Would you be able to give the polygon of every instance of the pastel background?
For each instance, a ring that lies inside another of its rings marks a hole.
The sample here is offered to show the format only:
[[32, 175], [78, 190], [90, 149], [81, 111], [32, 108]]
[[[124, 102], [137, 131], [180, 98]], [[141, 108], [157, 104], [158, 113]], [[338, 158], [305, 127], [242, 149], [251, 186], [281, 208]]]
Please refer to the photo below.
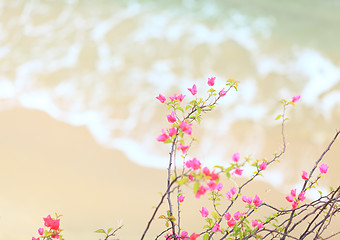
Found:
[[[200, 95], [208, 90], [207, 77], [216, 76], [216, 89], [223, 89], [226, 79], [233, 78], [240, 81], [239, 91], [226, 95], [213, 113], [205, 115], [201, 125], [193, 130], [200, 142], [189, 152], [208, 166], [228, 164], [234, 151], [244, 157], [250, 154], [257, 159], [270, 158], [281, 149], [279, 122], [273, 120], [281, 111], [278, 101], [284, 98], [290, 100], [293, 95], [301, 95], [300, 101], [288, 111], [289, 117], [286, 128], [288, 149], [280, 164], [271, 167], [249, 192], [259, 194], [268, 202], [281, 202], [282, 206], [289, 206], [284, 197], [291, 189], [301, 184], [300, 172], [311, 168], [340, 127], [340, 33], [340, 2], [331, 0], [319, 1], [310, 0], [277, 2], [260, 0], [246, 1], [164, 1], [64, 0], [56, 1], [40, 0], [24, 1], [16, 0], [10, 1], [0, 0], [0, 202], [0, 238], [10, 240], [31, 238], [43, 224], [42, 217], [58, 212], [64, 215], [61, 221], [65, 239], [100, 239], [93, 230], [125, 224], [118, 236], [122, 239], [138, 239], [146, 225], [161, 192], [165, 189], [165, 172], [169, 147], [155, 141], [161, 129], [169, 126], [166, 119], [167, 109], [154, 98], [160, 93], [167, 96], [184, 92], [187, 101], [192, 98], [187, 88], [196, 83]], [[329, 185], [338, 186], [340, 144], [338, 140], [324, 160], [331, 168], [319, 187], [326, 193]], [[190, 198], [188, 189], [187, 205], [189, 209], [184, 221], [191, 230], [200, 222], [191, 221], [200, 217], [198, 210], [204, 203]], [[158, 233], [162, 224], [155, 223], [154, 233]], [[316, 194], [311, 192], [308, 196], [311, 200]]]

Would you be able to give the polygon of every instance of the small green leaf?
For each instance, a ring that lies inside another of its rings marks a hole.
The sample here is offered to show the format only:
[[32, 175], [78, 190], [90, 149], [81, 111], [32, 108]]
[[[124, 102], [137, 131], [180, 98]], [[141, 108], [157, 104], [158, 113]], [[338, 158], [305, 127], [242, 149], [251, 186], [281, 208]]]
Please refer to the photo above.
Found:
[[206, 234], [203, 236], [203, 240], [208, 240], [209, 239], [209, 235], [207, 234]]
[[108, 235], [113, 229], [113, 228], [109, 228], [107, 231]]
[[280, 119], [282, 116], [280, 113], [279, 115], [276, 115], [278, 116], [274, 119], [276, 120]]
[[99, 233], [105, 233], [106, 235], [106, 231], [103, 229], [99, 229], [94, 232]]
[[197, 107], [198, 114], [201, 114], [202, 109], [198, 106]]
[[199, 189], [200, 185], [200, 183], [198, 182], [196, 182], [193, 187], [194, 193], [196, 194]]

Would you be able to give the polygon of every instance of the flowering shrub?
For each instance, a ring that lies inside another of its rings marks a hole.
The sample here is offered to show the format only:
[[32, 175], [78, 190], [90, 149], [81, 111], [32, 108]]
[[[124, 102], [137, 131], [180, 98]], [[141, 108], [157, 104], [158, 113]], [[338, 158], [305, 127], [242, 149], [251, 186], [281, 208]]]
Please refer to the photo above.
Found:
[[[274, 120], [281, 120], [282, 150], [271, 159], [254, 160], [250, 158], [242, 158], [239, 152], [233, 153], [229, 166], [217, 166], [210, 168], [203, 166], [198, 156], [188, 159], [188, 152], [191, 146], [196, 140], [193, 134], [194, 123], [201, 123], [202, 114], [212, 111], [220, 100], [227, 95], [229, 91], [238, 89], [238, 81], [231, 79], [227, 80], [226, 87], [217, 91], [213, 88], [216, 78], [212, 77], [207, 80], [208, 89], [206, 98], [198, 97], [201, 90], [194, 84], [191, 88], [187, 88], [192, 97], [184, 107], [182, 102], [190, 97], [183, 94], [175, 94], [167, 98], [160, 93], [156, 98], [159, 102], [167, 106], [170, 113], [166, 116], [169, 126], [161, 130], [160, 135], [155, 139], [159, 142], [170, 145], [170, 152], [166, 184], [166, 189], [147, 224], [141, 238], [143, 240], [156, 218], [165, 220], [165, 228], [156, 238], [164, 237], [166, 240], [173, 239], [205, 240], [214, 239], [303, 239], [311, 237], [315, 239], [320, 238], [331, 222], [332, 218], [339, 212], [340, 187], [330, 189], [330, 193], [322, 195], [316, 200], [307, 203], [305, 195], [311, 188], [315, 188], [320, 180], [327, 172], [328, 168], [327, 164], [319, 164], [338, 136], [340, 131], [337, 131], [333, 139], [309, 172], [303, 170], [301, 176], [304, 186], [300, 189], [292, 189], [285, 198], [288, 204], [283, 208], [263, 201], [259, 195], [251, 196], [243, 194], [244, 188], [252, 183], [255, 178], [262, 176], [262, 172], [280, 159], [286, 150], [286, 142], [284, 132], [284, 127], [287, 120], [286, 113], [288, 107], [293, 106], [299, 101], [300, 96], [293, 96], [290, 102], [284, 99], [280, 101], [283, 107], [282, 112]], [[188, 234], [181, 222], [182, 203], [186, 200], [182, 190], [184, 186], [190, 187], [196, 199], [207, 196], [211, 202], [211, 206], [204, 206], [197, 210], [206, 223], [194, 232]], [[44, 232], [40, 228], [38, 231], [42, 239], [60, 238], [59, 219], [53, 220], [48, 216], [45, 221], [45, 226], [51, 228]], [[252, 175], [240, 185], [231, 180], [234, 177], [242, 176], [245, 166], [252, 166], [255, 170]], [[114, 236], [121, 227], [115, 229], [111, 228], [106, 231], [101, 228], [95, 232], [105, 234], [105, 240]], [[271, 211], [270, 215], [259, 218], [255, 217], [255, 213], [265, 208]], [[166, 213], [159, 215], [158, 211], [163, 204], [168, 204]], [[243, 203], [244, 208], [234, 210], [236, 201]], [[179, 165], [176, 159], [178, 150], [182, 159], [183, 164]], [[326, 238], [335, 237], [340, 231]], [[230, 190], [222, 194], [222, 188]], [[319, 175], [315, 172], [319, 166]], [[32, 240], [39, 239], [33, 237]]]

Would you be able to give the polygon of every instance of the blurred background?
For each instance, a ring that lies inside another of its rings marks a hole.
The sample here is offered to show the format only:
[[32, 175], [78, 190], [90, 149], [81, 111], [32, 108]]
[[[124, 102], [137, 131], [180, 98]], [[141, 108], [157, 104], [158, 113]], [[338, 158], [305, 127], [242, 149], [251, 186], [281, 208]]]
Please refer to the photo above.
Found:
[[[333, 0], [318, 1], [308, 0], [279, 2], [260, 0], [247, 1], [193, 0], [152, 1], [144, 0], [60, 0], [0, 1], [0, 190], [0, 238], [10, 240], [31, 238], [43, 224], [42, 218], [55, 212], [63, 214], [61, 227], [65, 229], [65, 239], [98, 239], [99, 235], [92, 232], [99, 228], [124, 225], [118, 236], [122, 239], [139, 239], [159, 198], [158, 192], [164, 192], [169, 146], [155, 141], [162, 128], [169, 127], [166, 119], [167, 109], [155, 98], [160, 93], [166, 96], [184, 92], [187, 102], [193, 98], [187, 88], [196, 83], [200, 95], [206, 95], [208, 77], [216, 76], [216, 90], [223, 89], [227, 78], [240, 80], [239, 92], [232, 92], [223, 98], [214, 112], [205, 115], [199, 128], [195, 127], [193, 133], [200, 140], [188, 154], [203, 161], [204, 166], [227, 165], [234, 152], [257, 159], [270, 158], [281, 149], [280, 122], [273, 119], [282, 112], [279, 102], [282, 98], [290, 100], [293, 95], [301, 95], [300, 101], [288, 111], [289, 120], [286, 127], [288, 151], [279, 164], [272, 165], [250, 191], [258, 194], [269, 203], [282, 201], [282, 206], [290, 207], [284, 198], [292, 188], [301, 186], [301, 170], [309, 171], [340, 127], [340, 2]], [[325, 194], [330, 186], [339, 187], [339, 163], [340, 145], [338, 140], [323, 161], [330, 166], [327, 176], [319, 184]], [[204, 204], [197, 200], [192, 206], [184, 223], [194, 226], [191, 220], [200, 216], [198, 209]], [[158, 233], [163, 223], [159, 219], [151, 233]], [[312, 200], [316, 195], [311, 191], [307, 196]], [[225, 182], [226, 189], [231, 187], [231, 183]], [[245, 175], [252, 173], [246, 169]]]

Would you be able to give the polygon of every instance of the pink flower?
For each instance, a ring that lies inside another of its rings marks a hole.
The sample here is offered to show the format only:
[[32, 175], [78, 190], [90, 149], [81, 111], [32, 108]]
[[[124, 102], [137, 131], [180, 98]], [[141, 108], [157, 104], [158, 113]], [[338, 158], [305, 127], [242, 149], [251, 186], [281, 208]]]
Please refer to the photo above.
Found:
[[204, 207], [203, 206], [201, 211], [200, 209], [200, 213], [202, 214], [202, 217], [207, 217], [209, 215], [209, 211]]
[[227, 212], [224, 217], [225, 217], [225, 218], [228, 222], [231, 218], [231, 214], [228, 212]]
[[215, 181], [216, 180], [220, 177], [219, 176], [218, 174], [214, 172], [214, 169], [210, 174], [211, 180]]
[[296, 189], [292, 189], [291, 192], [291, 196], [294, 197], [296, 196]]
[[204, 186], [200, 186], [195, 196], [196, 198], [200, 198], [200, 196], [205, 194], [207, 190], [208, 189]]
[[240, 157], [240, 153], [236, 152], [238, 153], [234, 153], [232, 157], [232, 159], [234, 162], [238, 162]]
[[287, 195], [289, 196], [286, 196], [286, 200], [289, 202], [293, 202], [294, 200], [294, 199], [291, 195]]
[[229, 192], [227, 192], [226, 195], [227, 199], [231, 199], [232, 198], [232, 194]]
[[252, 198], [245, 196], [243, 196], [242, 199], [243, 202], [250, 204], [252, 203]]
[[180, 235], [180, 238], [181, 236], [184, 240], [185, 237], [188, 237], [188, 232], [184, 231], [182, 231]]
[[161, 142], [165, 142], [168, 138], [169, 140], [169, 137], [165, 132], [163, 128], [162, 130], [162, 134], [161, 135], [157, 137], [157, 141]]
[[189, 173], [188, 178], [191, 182], [192, 180], [193, 182], [194, 178], [191, 173], [190, 175]]
[[191, 129], [192, 124], [187, 123], [187, 121], [183, 120], [185, 121], [181, 122], [180, 127], [183, 132], [189, 135], [193, 134], [192, 133], [192, 127]]
[[236, 222], [232, 217], [232, 219], [227, 222], [227, 223], [229, 227], [233, 227], [236, 223]]
[[39, 235], [43, 235], [44, 233], [44, 229], [43, 228], [39, 228], [38, 231]]
[[218, 183], [216, 187], [217, 192], [218, 191], [221, 191], [223, 187], [223, 184], [222, 183]]
[[305, 191], [303, 191], [299, 194], [298, 198], [300, 201], [304, 201], [306, 199], [305, 195]]
[[297, 95], [292, 97], [292, 101], [293, 103], [297, 102], [300, 98], [300, 97], [301, 96]]
[[202, 172], [203, 172], [204, 175], [209, 176], [210, 174], [210, 170], [206, 167], [204, 167]]
[[186, 95], [180, 94], [179, 94], [177, 98], [177, 101], [178, 99], [181, 103], [182, 101]]
[[44, 219], [44, 225], [47, 227], [49, 227], [54, 230], [58, 230], [59, 229], [60, 219], [54, 220], [54, 218], [53, 220], [49, 214], [46, 218], [42, 218]]
[[40, 240], [40, 238], [38, 238], [32, 237], [32, 240]]
[[192, 236], [191, 234], [189, 240], [196, 240], [200, 235], [201, 234], [192, 233]]
[[261, 221], [260, 224], [259, 222], [257, 226], [259, 230], [260, 229], [263, 227], [263, 223]]
[[253, 220], [252, 222], [252, 226], [255, 227], [258, 225], [258, 221], [257, 220]]
[[256, 207], [260, 205], [261, 203], [262, 205], [262, 200], [260, 200], [260, 199], [256, 194], [253, 200], [253, 202]]
[[237, 168], [236, 168], [233, 173], [234, 174], [241, 176], [243, 171], [243, 169]]
[[184, 200], [186, 198], [182, 195], [179, 195], [181, 196], [178, 196], [178, 200], [181, 204]]
[[237, 190], [235, 187], [232, 187], [230, 190], [230, 191], [232, 194], [232, 195], [236, 194]]
[[155, 98], [157, 99], [162, 103], [164, 103], [166, 99], [165, 96], [164, 96], [161, 94], [160, 93], [158, 97]]
[[199, 169], [201, 164], [200, 161], [195, 158], [192, 159], [187, 161], [186, 160], [185, 164], [187, 168], [192, 168], [193, 170], [197, 170]]
[[216, 188], [217, 184], [213, 181], [209, 181], [207, 184], [209, 188], [210, 191], [214, 191]]
[[295, 201], [292, 203], [292, 207], [294, 211], [298, 205], [298, 203], [299, 202]]
[[329, 165], [323, 164], [319, 166], [319, 169], [321, 173], [325, 173], [326, 174], [329, 167], [327, 166]]
[[234, 214], [234, 218], [237, 222], [238, 221], [240, 216], [242, 216], [242, 214], [238, 211]]
[[226, 90], [225, 92], [224, 88], [219, 92], [219, 96], [221, 96], [222, 97], [226, 95]]
[[214, 82], [216, 78], [217, 77], [210, 77], [212, 78], [208, 78], [208, 85], [210, 86], [214, 86]]
[[174, 111], [172, 111], [170, 115], [167, 115], [168, 122], [172, 123], [176, 122], [177, 119], [176, 119]]
[[306, 171], [302, 171], [302, 176], [301, 176], [303, 180], [308, 180], [309, 178], [308, 177], [308, 173]]
[[180, 143], [178, 147], [178, 149], [180, 149], [184, 155], [186, 153], [189, 147], [189, 146], [182, 145], [182, 143]]
[[189, 87], [188, 89], [192, 94], [193, 95], [197, 94], [197, 88], [195, 84], [194, 84], [192, 88], [190, 89]]
[[173, 127], [168, 130], [169, 132], [169, 137], [171, 137], [176, 134], [177, 134], [177, 129], [174, 127]]
[[260, 166], [260, 170], [265, 170], [267, 166], [267, 163], [264, 161], [263, 161]]
[[212, 232], [217, 232], [215, 231], [221, 232], [221, 229], [219, 224], [217, 222], [212, 229]]

